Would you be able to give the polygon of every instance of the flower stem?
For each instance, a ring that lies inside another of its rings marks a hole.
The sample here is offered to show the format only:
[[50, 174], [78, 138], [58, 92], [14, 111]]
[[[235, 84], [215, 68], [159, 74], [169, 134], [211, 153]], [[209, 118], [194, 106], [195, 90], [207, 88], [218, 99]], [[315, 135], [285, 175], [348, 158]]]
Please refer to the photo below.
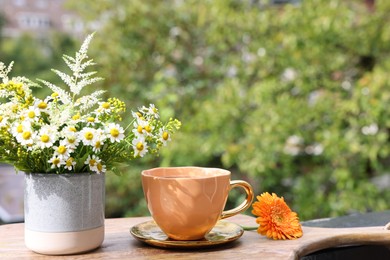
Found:
[[256, 230], [259, 228], [256, 226], [243, 226], [241, 225], [242, 228], [246, 231], [251, 231]]

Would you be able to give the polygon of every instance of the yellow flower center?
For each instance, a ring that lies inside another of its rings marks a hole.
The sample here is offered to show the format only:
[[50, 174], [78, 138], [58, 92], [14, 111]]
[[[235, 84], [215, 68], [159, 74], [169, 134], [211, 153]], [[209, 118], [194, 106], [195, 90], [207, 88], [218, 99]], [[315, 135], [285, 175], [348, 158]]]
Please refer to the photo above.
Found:
[[142, 133], [143, 128], [141, 128], [143, 127], [139, 125], [137, 128], [137, 131], [140, 133]]
[[76, 120], [80, 119], [80, 115], [78, 112], [76, 115], [72, 116], [73, 121], [74, 120]]
[[25, 132], [24, 132], [22, 136], [23, 136], [23, 139], [27, 140], [31, 138], [31, 132], [27, 131]]
[[69, 131], [75, 132], [78, 130], [73, 126], [71, 126], [67, 129], [69, 129]]
[[38, 106], [39, 109], [46, 109], [47, 108], [47, 104], [46, 103], [42, 101], [42, 102], [39, 103]]
[[51, 95], [51, 97], [55, 98], [56, 96], [57, 98], [58, 94], [57, 92], [53, 92]]
[[110, 107], [110, 103], [106, 102], [105, 101], [102, 105], [102, 108], [107, 109], [111, 108]]
[[0, 115], [0, 122], [2, 122], [3, 118], [4, 117]]
[[151, 132], [152, 128], [148, 125], [147, 124], [144, 128], [147, 132]]
[[119, 130], [115, 128], [111, 128], [113, 129], [110, 129], [110, 132], [111, 136], [116, 137], [120, 136], [119, 135]]
[[168, 140], [169, 136], [169, 133], [167, 132], [163, 132], [162, 137], [164, 140]]
[[98, 140], [95, 144], [95, 148], [100, 148], [101, 146], [101, 142], [99, 141]]
[[142, 116], [143, 115], [139, 112], [136, 112], [137, 116], [141, 118]]
[[42, 142], [47, 143], [50, 139], [48, 135], [44, 134], [43, 134], [40, 139]]
[[22, 133], [23, 131], [23, 124], [22, 126], [21, 124], [17, 126], [17, 131], [18, 133]]
[[92, 123], [95, 122], [95, 118], [93, 117], [89, 117], [88, 116], [87, 121]]
[[59, 154], [64, 154], [67, 150], [65, 146], [61, 145], [62, 146], [59, 146], [57, 150]]
[[53, 161], [54, 166], [55, 165], [60, 163], [60, 159], [59, 158], [55, 158]]
[[98, 163], [97, 166], [98, 171], [101, 172], [103, 168], [103, 165], [100, 163]]
[[28, 114], [29, 119], [30, 118], [34, 118], [35, 116], [35, 112], [33, 111], [29, 111]]
[[138, 142], [140, 143], [137, 143], [136, 148], [138, 151], [142, 151], [144, 148], [144, 146], [142, 142]]
[[68, 137], [67, 139], [68, 143], [73, 144], [76, 140], [76, 138], [72, 137]]
[[66, 166], [69, 166], [67, 167], [72, 166], [73, 160], [73, 159], [71, 156], [66, 162]]
[[95, 166], [96, 162], [96, 160], [92, 159], [89, 161], [89, 165], [91, 166]]
[[86, 132], [84, 136], [86, 139], [87, 140], [92, 140], [93, 138], [93, 133], [91, 132]]

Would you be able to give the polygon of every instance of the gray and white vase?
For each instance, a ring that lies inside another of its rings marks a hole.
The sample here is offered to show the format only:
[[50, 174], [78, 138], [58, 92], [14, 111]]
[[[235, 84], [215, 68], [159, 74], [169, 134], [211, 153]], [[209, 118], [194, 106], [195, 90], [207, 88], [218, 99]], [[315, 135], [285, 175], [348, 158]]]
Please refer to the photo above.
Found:
[[31, 250], [38, 253], [50, 255], [61, 255], [74, 254], [89, 251], [98, 247], [103, 243], [104, 237], [104, 221], [105, 217], [104, 213], [105, 199], [105, 174], [99, 174], [82, 173], [68, 174], [46, 174], [34, 173], [30, 174], [26, 173], [25, 178], [24, 210], [25, 212], [25, 245]]

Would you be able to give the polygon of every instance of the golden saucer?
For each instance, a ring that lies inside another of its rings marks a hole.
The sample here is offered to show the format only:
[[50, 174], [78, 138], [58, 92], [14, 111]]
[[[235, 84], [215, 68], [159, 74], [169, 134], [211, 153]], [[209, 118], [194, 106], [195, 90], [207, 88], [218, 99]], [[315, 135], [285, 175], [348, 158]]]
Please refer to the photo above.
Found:
[[134, 226], [131, 228], [130, 233], [137, 239], [150, 245], [166, 248], [197, 248], [210, 247], [227, 243], [234, 241], [241, 237], [244, 231], [242, 227], [234, 223], [226, 221], [218, 221], [216, 225], [202, 240], [188, 241], [180, 241], [171, 239], [166, 236], [153, 220], [144, 222]]

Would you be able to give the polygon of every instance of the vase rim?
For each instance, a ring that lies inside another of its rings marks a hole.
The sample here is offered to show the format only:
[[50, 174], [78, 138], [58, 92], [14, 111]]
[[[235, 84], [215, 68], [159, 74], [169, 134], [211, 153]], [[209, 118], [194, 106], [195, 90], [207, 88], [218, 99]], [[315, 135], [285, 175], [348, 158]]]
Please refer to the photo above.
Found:
[[61, 174], [55, 173], [37, 173], [23, 172], [27, 175], [31, 175], [48, 176], [70, 176], [93, 175], [104, 175], [104, 172], [103, 174], [99, 174], [91, 172], [72, 173], [59, 173]]

